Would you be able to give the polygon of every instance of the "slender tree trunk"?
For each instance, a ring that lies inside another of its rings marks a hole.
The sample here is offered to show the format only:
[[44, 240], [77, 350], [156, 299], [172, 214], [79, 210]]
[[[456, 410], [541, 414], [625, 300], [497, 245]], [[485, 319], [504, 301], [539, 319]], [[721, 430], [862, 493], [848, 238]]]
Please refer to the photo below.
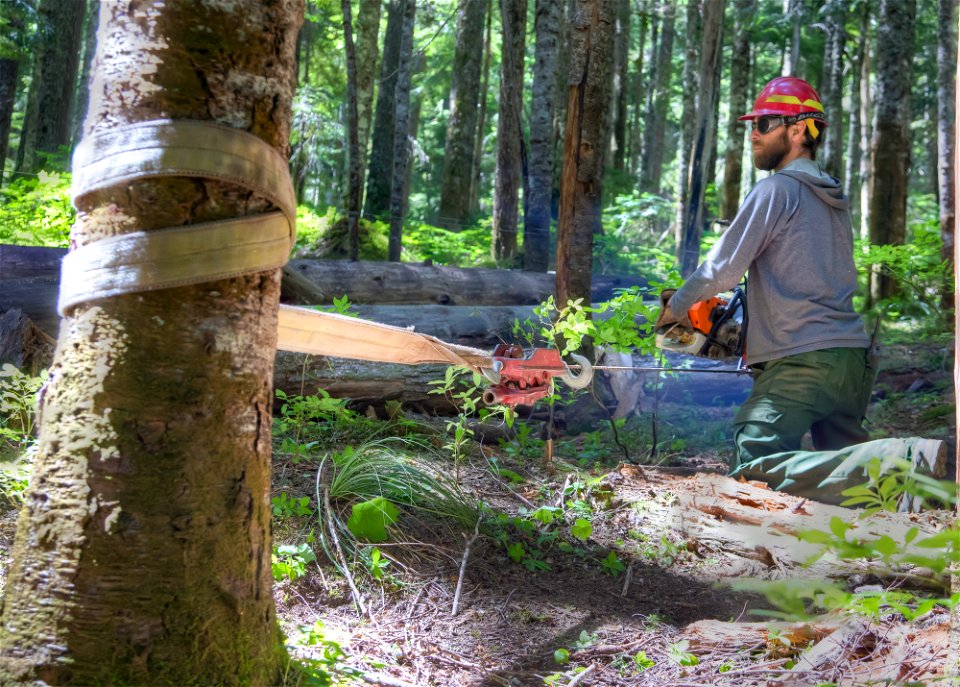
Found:
[[[63, 320], [51, 374], [40, 405], [40, 438], [31, 484], [19, 522], [0, 624], [0, 680], [1, 684], [90, 685], [268, 685], [280, 682], [282, 663], [272, 592], [270, 486], [272, 374], [281, 270], [196, 285], [111, 297], [79, 305]], [[175, 5], [155, 3], [151, 13], [132, 13], [124, 2], [102, 3], [100, 34], [85, 135], [100, 134], [120, 125], [164, 118], [217, 120], [252, 133], [285, 154], [288, 146], [296, 35], [303, 9], [301, 0], [242, 0], [216, 5], [204, 0], [179, 0]], [[182, 176], [134, 180], [80, 197], [71, 243], [80, 246], [120, 234], [226, 219], [273, 210], [270, 200], [230, 183]], [[258, 83], [257, 89], [234, 87], [238, 83]]]
[[613, 169], [623, 171], [625, 166], [627, 105], [628, 91], [628, 55], [630, 47], [631, 25], [631, 0], [617, 0], [617, 10], [614, 45], [614, 69], [611, 106], [610, 111], [612, 118], [610, 129], [612, 133], [610, 149]]
[[[937, 91], [938, 114], [937, 118], [938, 180], [940, 215], [940, 231], [943, 245], [942, 258], [952, 263], [954, 256], [955, 216], [954, 180], [956, 173], [954, 166], [955, 136], [954, 113], [956, 93], [955, 75], [956, 71], [957, 21], [954, 10], [956, 4], [950, 0], [939, 0], [939, 27], [937, 57], [938, 86]], [[945, 294], [944, 303], [946, 307], [953, 307], [951, 294]]]
[[83, 123], [86, 115], [86, 109], [89, 98], [89, 84], [91, 67], [96, 48], [96, 39], [98, 30], [99, 0], [84, 0], [87, 5], [85, 16], [83, 32], [83, 51], [79, 74], [77, 79], [76, 92], [72, 99], [71, 116], [71, 142], [77, 142], [81, 139]]
[[25, 127], [18, 152], [17, 172], [34, 173], [45, 165], [43, 154], [57, 154], [61, 146], [69, 146], [71, 139], [70, 115], [82, 47], [82, 27], [86, 3], [81, 0], [42, 0], [39, 6], [39, 46], [29, 93], [25, 120], [29, 125]]
[[470, 198], [470, 188], [476, 163], [474, 158], [483, 63], [484, 22], [490, 0], [459, 0], [455, 51], [450, 93], [450, 113], [447, 126], [440, 199], [438, 225], [457, 230], [472, 222]]
[[715, 116], [718, 93], [718, 81], [715, 77], [720, 68], [723, 22], [725, 0], [706, 0], [704, 4], [702, 46], [700, 69], [701, 96], [698, 108], [697, 123], [692, 146], [688, 188], [689, 198], [689, 210], [683, 235], [680, 270], [684, 276], [689, 276], [697, 267], [700, 255], [700, 244], [705, 213], [704, 208], [706, 185], [709, 181], [704, 174], [707, 160], [715, 140]]
[[382, 0], [361, 0], [357, 20], [356, 60], [357, 64], [357, 109], [358, 133], [361, 161], [361, 192], [364, 184], [364, 165], [369, 147], [372, 121], [372, 109], [378, 59], [378, 41]]
[[393, 171], [390, 199], [390, 209], [388, 259], [392, 261], [400, 261], [402, 248], [402, 233], [406, 203], [406, 192], [408, 188], [408, 164], [410, 149], [410, 100], [414, 29], [415, 23], [416, 0], [404, 0], [403, 24], [397, 68], [397, 76], [395, 92]]
[[348, 176], [345, 209], [347, 217], [349, 244], [348, 248], [349, 260], [359, 260], [359, 223], [362, 199], [362, 162], [358, 114], [357, 60], [353, 36], [351, 0], [341, 0], [347, 73], [347, 167]]
[[385, 219], [389, 214], [394, 165], [393, 160], [395, 145], [396, 88], [399, 62], [401, 37], [403, 33], [405, 0], [391, 0], [388, 6], [387, 23], [382, 54], [379, 89], [372, 138], [372, 144], [367, 179], [365, 214], [374, 218]]
[[555, 134], [554, 119], [557, 99], [556, 86], [557, 59], [559, 44], [558, 40], [562, 7], [554, 0], [537, 0], [535, 16], [536, 49], [531, 106], [529, 166], [529, 197], [524, 225], [524, 269], [543, 272], [548, 270], [550, 240], [551, 208], [554, 174], [554, 152]]
[[645, 114], [642, 106], [644, 93], [643, 72], [647, 30], [651, 20], [647, 7], [647, 0], [639, 0], [636, 7], [639, 24], [638, 54], [633, 63], [634, 68], [631, 79], [631, 101], [633, 105], [633, 116], [631, 120], [630, 135], [629, 169], [631, 174], [637, 174], [641, 169], [642, 142], [645, 128], [641, 126], [641, 116]]
[[826, 15], [825, 57], [823, 86], [821, 94], [830, 125], [824, 131], [824, 140], [821, 144], [820, 164], [826, 171], [836, 177], [842, 177], [843, 129], [843, 83], [847, 12], [845, 0], [830, 0], [825, 9]]
[[9, 139], [19, 74], [20, 59], [10, 58], [0, 58], [0, 183], [2, 183], [6, 160], [9, 148]]
[[869, 4], [864, 2], [860, 9], [860, 34], [850, 66], [850, 83], [847, 90], [850, 99], [847, 150], [845, 158], [846, 169], [843, 181], [843, 190], [851, 205], [851, 215], [855, 223], [859, 222], [860, 210], [860, 197], [859, 193], [861, 160], [860, 147], [862, 132], [861, 99], [861, 77], [866, 46], [868, 41], [869, 17]]
[[[869, 241], [871, 173], [871, 163], [870, 144], [872, 139], [873, 125], [872, 116], [874, 99], [871, 84], [874, 59], [872, 54], [876, 49], [875, 35], [871, 36], [870, 27], [874, 23], [873, 4], [867, 3], [862, 24], [865, 43], [865, 52], [861, 70], [860, 91], [860, 111], [861, 135], [859, 143], [861, 164], [859, 177], [860, 189], [860, 236], [863, 241]], [[868, 304], [870, 297], [868, 288], [867, 298]]]
[[782, 76], [796, 76], [799, 72], [801, 37], [801, 28], [803, 16], [803, 0], [784, 0], [784, 13], [789, 19], [792, 31], [791, 40], [784, 55], [782, 71]]
[[749, 103], [748, 85], [749, 81], [750, 47], [750, 28], [756, 11], [756, 0], [735, 0], [734, 33], [732, 49], [730, 84], [730, 116], [727, 126], [727, 148], [725, 156], [722, 200], [720, 212], [721, 219], [733, 219], [739, 207], [743, 164], [744, 140], [744, 130], [743, 123], [738, 121], [738, 117], [748, 111]]
[[[871, 242], [878, 245], [897, 245], [904, 243], [906, 226], [906, 207], [909, 168], [911, 156], [911, 119], [912, 73], [916, 9], [915, 0], [881, 0], [878, 17], [877, 52], [877, 86], [873, 132], [871, 144], [870, 235]], [[873, 272], [871, 282], [871, 297], [873, 302], [894, 295], [898, 290], [896, 282], [889, 275]]]
[[521, 162], [522, 146], [522, 106], [524, 63], [524, 44], [527, 7], [527, 0], [500, 0], [503, 41], [501, 55], [501, 69], [497, 140], [497, 162], [493, 210], [492, 237], [492, 255], [497, 260], [512, 260], [516, 254], [517, 244], [519, 196], [522, 170]]
[[488, 0], [486, 4], [486, 24], [485, 28], [483, 72], [479, 98], [479, 111], [474, 144], [473, 167], [470, 188], [470, 215], [475, 217], [480, 214], [480, 206], [479, 199], [483, 153], [483, 145], [485, 137], [490, 68], [492, 57], [492, 23], [493, 11], [491, 2]]
[[612, 52], [615, 7], [613, 0], [578, 0], [575, 14], [571, 17], [572, 39], [567, 96], [567, 114], [564, 132], [564, 148], [557, 244], [557, 304], [564, 307], [569, 301], [580, 299], [589, 302], [592, 271], [592, 252], [593, 236], [600, 231], [602, 181], [604, 168], [603, 158], [606, 147], [605, 110], [609, 103], [609, 93], [613, 67]]
[[678, 183], [676, 205], [677, 211], [674, 225], [678, 265], [681, 261], [684, 233], [688, 222], [689, 209], [688, 192], [694, 129], [701, 99], [699, 77], [702, 25], [701, 0], [689, 0], [687, 4], [685, 31], [685, 53], [682, 77], [683, 91], [682, 108], [677, 157], [677, 175]]
[[645, 142], [641, 176], [642, 190], [660, 195], [664, 152], [665, 137], [667, 114], [671, 95], [673, 46], [675, 33], [675, 9], [672, 1], [661, 5], [662, 20], [653, 73], [651, 109], [647, 121], [645, 133]]

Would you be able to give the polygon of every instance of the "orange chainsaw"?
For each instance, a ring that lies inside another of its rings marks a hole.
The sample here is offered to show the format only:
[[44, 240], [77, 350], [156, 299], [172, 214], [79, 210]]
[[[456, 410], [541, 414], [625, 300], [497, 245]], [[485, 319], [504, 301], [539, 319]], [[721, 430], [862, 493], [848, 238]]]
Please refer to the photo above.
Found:
[[[693, 327], [688, 327], [676, 322], [656, 326], [656, 345], [661, 350], [720, 360], [742, 358], [744, 354], [747, 320], [746, 303], [743, 289], [736, 287], [729, 298], [717, 296], [696, 303], [686, 312]], [[661, 305], [666, 306], [674, 290], [665, 290], [661, 295]]]

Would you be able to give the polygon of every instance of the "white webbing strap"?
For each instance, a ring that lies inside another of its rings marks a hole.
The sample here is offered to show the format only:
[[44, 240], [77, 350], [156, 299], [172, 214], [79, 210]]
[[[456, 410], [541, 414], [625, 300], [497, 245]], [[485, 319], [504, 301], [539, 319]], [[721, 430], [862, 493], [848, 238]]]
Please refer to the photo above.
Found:
[[285, 159], [273, 148], [252, 134], [210, 122], [182, 120], [154, 120], [115, 128], [85, 138], [75, 151], [73, 163], [73, 200], [93, 192], [142, 178], [176, 176], [200, 177], [234, 183], [270, 200], [280, 211], [225, 220], [129, 234], [95, 241], [70, 252], [63, 260], [58, 309], [61, 315], [82, 302], [119, 295], [195, 284], [275, 269], [286, 263], [295, 235], [296, 199]]

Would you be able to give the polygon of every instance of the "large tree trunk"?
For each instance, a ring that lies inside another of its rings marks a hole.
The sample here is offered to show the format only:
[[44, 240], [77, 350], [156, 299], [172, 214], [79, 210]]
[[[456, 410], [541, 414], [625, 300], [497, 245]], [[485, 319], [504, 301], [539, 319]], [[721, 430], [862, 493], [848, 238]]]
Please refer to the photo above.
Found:
[[531, 106], [529, 169], [529, 197], [524, 227], [524, 269], [545, 272], [549, 266], [550, 229], [552, 214], [551, 209], [554, 175], [554, 150], [555, 136], [554, 117], [556, 106], [558, 39], [562, 9], [557, 0], [537, 0], [535, 14], [536, 51]]
[[696, 129], [692, 143], [688, 188], [689, 200], [689, 209], [681, 243], [680, 270], [684, 276], [689, 276], [698, 266], [700, 254], [700, 242], [703, 228], [706, 185], [710, 179], [705, 178], [706, 160], [714, 144], [715, 134], [715, 111], [718, 94], [718, 84], [714, 76], [719, 71], [722, 42], [723, 19], [725, 0], [707, 0], [704, 6], [702, 47], [700, 73], [700, 99], [697, 111]]
[[823, 76], [821, 94], [830, 126], [825, 129], [820, 147], [820, 164], [826, 171], [836, 177], [842, 177], [843, 128], [842, 123], [844, 58], [846, 38], [846, 17], [847, 13], [845, 0], [831, 0], [824, 9], [826, 16], [826, 28]]
[[39, 46], [33, 72], [25, 116], [25, 127], [18, 152], [16, 173], [33, 173], [44, 166], [43, 153], [56, 154], [61, 146], [69, 146], [71, 139], [70, 119], [72, 99], [77, 78], [79, 60], [82, 49], [82, 27], [86, 3], [81, 0], [66, 2], [62, 0], [43, 0], [39, 7]]
[[[40, 436], [33, 477], [19, 522], [0, 623], [0, 684], [271, 685], [280, 681], [282, 662], [272, 594], [269, 488], [270, 484], [272, 379], [280, 269], [203, 284], [105, 298], [75, 306], [63, 321], [50, 379], [40, 404]], [[118, 126], [163, 118], [215, 120], [249, 132], [285, 154], [288, 146], [296, 35], [303, 12], [302, 0], [235, 0], [231, 3], [179, 0], [176, 4], [154, 2], [133, 13], [128, 3], [102, 3], [100, 36], [85, 135], [103, 134]], [[81, 247], [108, 237], [272, 211], [269, 199], [233, 184], [195, 176], [140, 178], [80, 196], [72, 243]]]
[[365, 209], [365, 214], [373, 218], [386, 219], [390, 211], [390, 201], [394, 166], [393, 162], [395, 130], [396, 90], [401, 38], [403, 33], [405, 0], [391, 0], [388, 6], [387, 23], [382, 55], [379, 87], [372, 138], [372, 144], [367, 177]]
[[83, 0], [87, 6], [83, 30], [83, 51], [76, 86], [75, 95], [72, 100], [71, 115], [71, 141], [78, 142], [82, 136], [82, 129], [86, 114], [86, 109], [89, 98], [89, 85], [93, 60], [95, 54], [98, 29], [99, 7], [99, 0]]
[[645, 112], [642, 106], [644, 89], [644, 53], [646, 42], [647, 30], [651, 20], [650, 14], [647, 10], [648, 0], [638, 0], [636, 11], [638, 15], [639, 30], [638, 53], [633, 63], [634, 68], [631, 78], [631, 94], [630, 99], [633, 104], [633, 116], [631, 117], [629, 139], [630, 143], [629, 158], [629, 170], [631, 174], [637, 174], [641, 167], [640, 157], [642, 153], [642, 143], [643, 133], [641, 125], [641, 117]]
[[502, 31], [500, 90], [497, 135], [497, 160], [493, 208], [492, 235], [492, 256], [498, 260], [510, 260], [516, 255], [519, 211], [519, 196], [521, 181], [522, 132], [524, 52], [527, 0], [500, 0]]
[[459, 0], [455, 50], [450, 95], [450, 113], [447, 127], [439, 209], [438, 225], [457, 230], [471, 223], [470, 188], [475, 166], [479, 162], [474, 159], [483, 61], [484, 26], [489, 0]]
[[685, 52], [682, 75], [685, 96], [682, 100], [682, 111], [679, 135], [677, 159], [677, 180], [676, 214], [674, 227], [678, 265], [682, 256], [684, 232], [688, 223], [689, 207], [688, 196], [692, 146], [700, 98], [700, 64], [702, 24], [701, 0], [689, 0], [687, 7], [685, 29]]
[[557, 237], [556, 280], [556, 301], [561, 308], [570, 301], [582, 298], [585, 302], [589, 301], [592, 270], [592, 254], [593, 236], [601, 230], [601, 200], [606, 134], [604, 127], [611, 79], [614, 14], [613, 0], [578, 0], [575, 13], [571, 18], [572, 40], [567, 95], [567, 114], [564, 132], [564, 149]]
[[866, 3], [861, 25], [864, 30], [862, 34], [865, 43], [860, 75], [860, 116], [861, 134], [859, 143], [860, 149], [860, 171], [859, 175], [860, 191], [860, 219], [859, 235], [862, 241], [869, 241], [870, 211], [871, 142], [873, 133], [873, 123], [872, 116], [874, 99], [871, 85], [876, 43], [875, 34], [871, 37], [870, 26], [876, 23], [874, 9], [870, 3]]
[[[942, 258], [952, 263], [954, 256], [955, 216], [954, 178], [956, 174], [954, 166], [955, 133], [954, 117], [956, 88], [955, 77], [956, 67], [957, 21], [954, 10], [957, 3], [947, 0], [940, 0], [938, 4], [939, 10], [939, 29], [937, 55], [937, 107], [938, 190], [940, 213], [940, 232], [942, 240]], [[951, 295], [946, 293], [944, 301], [945, 307], [953, 307]]]
[[790, 43], [785, 48], [782, 72], [782, 76], [794, 76], [800, 73], [801, 43], [801, 29], [803, 17], [803, 0], [784, 0], [784, 12], [789, 19], [792, 31]]
[[404, 0], [403, 24], [397, 68], [397, 78], [394, 96], [395, 100], [393, 151], [393, 172], [390, 196], [390, 209], [388, 259], [392, 261], [400, 261], [402, 248], [402, 231], [405, 214], [408, 185], [408, 164], [410, 149], [410, 99], [414, 28], [415, 24], [416, 0]]
[[[905, 238], [908, 178], [911, 155], [911, 132], [912, 62], [913, 58], [916, 8], [915, 0], [881, 0], [878, 14], [876, 99], [871, 152], [870, 195], [870, 241], [877, 245], [902, 245]], [[870, 295], [872, 303], [893, 295], [899, 290], [893, 278], [875, 270], [871, 276]]]
[[667, 113], [671, 97], [670, 89], [673, 75], [672, 66], [673, 47], [675, 32], [675, 8], [672, 2], [661, 5], [662, 18], [657, 46], [650, 97], [651, 107], [645, 130], [641, 179], [641, 190], [659, 195], [661, 186]]
[[738, 121], [738, 117], [747, 111], [750, 56], [750, 28], [756, 8], [756, 0], [735, 0], [735, 8], [730, 83], [730, 116], [727, 126], [727, 148], [725, 156], [722, 201], [720, 211], [720, 219], [733, 219], [739, 207], [742, 175], [744, 143], [745, 137], [743, 123]]
[[347, 75], [347, 175], [347, 190], [345, 201], [348, 229], [348, 253], [351, 260], [359, 260], [359, 223], [362, 199], [362, 163], [358, 111], [357, 59], [353, 36], [351, 0], [341, 0]]

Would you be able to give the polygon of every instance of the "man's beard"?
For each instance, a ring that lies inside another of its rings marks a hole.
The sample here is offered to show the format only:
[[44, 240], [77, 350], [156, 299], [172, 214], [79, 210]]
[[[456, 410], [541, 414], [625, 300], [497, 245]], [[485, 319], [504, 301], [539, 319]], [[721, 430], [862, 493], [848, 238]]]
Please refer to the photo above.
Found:
[[790, 149], [786, 130], [786, 126], [780, 126], [780, 136], [771, 141], [761, 148], [754, 148], [753, 154], [755, 166], [759, 169], [765, 171], [773, 170], [778, 168], [781, 162], [788, 153]]

